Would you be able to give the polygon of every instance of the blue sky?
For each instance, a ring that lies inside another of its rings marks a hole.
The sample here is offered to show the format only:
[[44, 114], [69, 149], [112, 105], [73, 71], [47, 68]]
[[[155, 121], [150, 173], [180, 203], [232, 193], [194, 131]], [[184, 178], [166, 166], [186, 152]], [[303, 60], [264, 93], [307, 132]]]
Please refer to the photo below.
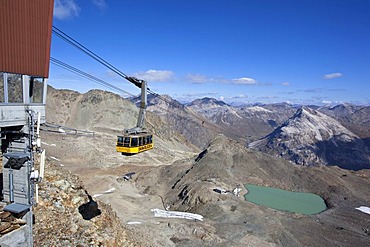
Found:
[[[370, 1], [366, 0], [203, 0], [124, 0], [117, 1], [99, 0], [55, 0], [54, 17], [53, 24], [128, 75], [147, 80], [150, 88], [159, 94], [167, 94], [180, 101], [190, 101], [197, 98], [211, 97], [223, 100], [229, 103], [262, 103], [285, 102], [304, 104], [334, 104], [344, 102], [370, 105]], [[133, 94], [140, 93], [137, 88], [114, 74], [98, 63], [54, 35], [52, 41], [51, 56], [115, 85]], [[83, 92], [96, 88], [107, 89], [51, 64], [48, 83], [57, 88], [66, 88]]]

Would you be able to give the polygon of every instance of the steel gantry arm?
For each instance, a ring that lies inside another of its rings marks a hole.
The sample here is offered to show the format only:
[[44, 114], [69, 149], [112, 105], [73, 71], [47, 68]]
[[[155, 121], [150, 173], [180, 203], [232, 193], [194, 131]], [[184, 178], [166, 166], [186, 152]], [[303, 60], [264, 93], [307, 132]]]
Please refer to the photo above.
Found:
[[127, 129], [124, 131], [127, 133], [141, 133], [146, 132], [144, 129], [145, 112], [147, 105], [147, 83], [145, 80], [141, 80], [134, 77], [126, 77], [126, 79], [141, 89], [141, 100], [139, 110], [139, 114], [136, 127], [135, 128]]

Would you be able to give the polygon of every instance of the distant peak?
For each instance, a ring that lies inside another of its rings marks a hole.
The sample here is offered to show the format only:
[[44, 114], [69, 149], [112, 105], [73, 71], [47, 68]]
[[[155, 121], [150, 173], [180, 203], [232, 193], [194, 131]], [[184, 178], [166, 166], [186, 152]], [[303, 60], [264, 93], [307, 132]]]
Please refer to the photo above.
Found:
[[305, 115], [317, 115], [317, 111], [314, 110], [306, 106], [301, 106], [297, 111], [294, 116], [295, 117], [301, 117]]
[[203, 97], [205, 98], [195, 100], [190, 104], [193, 105], [200, 105], [213, 104], [221, 106], [227, 105], [224, 101], [218, 100], [214, 98], [207, 97]]

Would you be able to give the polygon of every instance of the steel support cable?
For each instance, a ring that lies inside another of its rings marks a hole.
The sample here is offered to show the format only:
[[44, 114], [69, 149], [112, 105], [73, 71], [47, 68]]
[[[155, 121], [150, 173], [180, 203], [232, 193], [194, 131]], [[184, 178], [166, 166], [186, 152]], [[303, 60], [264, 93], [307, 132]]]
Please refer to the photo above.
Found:
[[[57, 66], [58, 66], [71, 72], [93, 81], [101, 85], [111, 88], [111, 89], [119, 92], [122, 93], [122, 92], [132, 97], [136, 97], [136, 95], [134, 95], [121, 89], [114, 86], [85, 72], [82, 71], [77, 69], [72, 66], [62, 62], [56, 59], [51, 57], [50, 61]], [[170, 101], [158, 94], [150, 90], [150, 94], [155, 96], [159, 98], [161, 100], [166, 102], [170, 105], [177, 107], [177, 106]], [[167, 109], [159, 106], [157, 105], [156, 107], [168, 113], [174, 114], [180, 116], [182, 116], [181, 115], [175, 112], [171, 112]], [[205, 120], [196, 115], [195, 116], [200, 122], [204, 122]]]
[[[85, 78], [95, 82], [99, 84], [110, 88], [121, 93], [124, 93], [132, 97], [136, 97], [136, 95], [134, 95], [119, 88], [111, 84], [93, 76], [74, 67], [51, 57], [50, 60], [53, 64], [69, 71]], [[162, 96], [156, 93], [151, 90], [148, 90], [150, 94], [155, 96], [159, 98], [161, 100], [175, 107], [179, 107], [173, 103]], [[168, 113], [174, 114], [180, 116], [182, 116], [175, 112], [170, 112], [168, 109], [160, 107], [161, 106], [155, 106], [158, 108]], [[196, 118], [202, 122], [206, 121], [205, 120], [196, 115], [195, 116]]]
[[[53, 33], [55, 34], [71, 45], [75, 47], [94, 59], [114, 72], [125, 79], [138, 86], [136, 83], [138, 80], [135, 78], [127, 76], [127, 75], [112, 65], [96, 54], [87, 48], [59, 29], [54, 26], [53, 27]], [[157, 97], [161, 100], [165, 102], [174, 107], [178, 107], [178, 105], [173, 104], [173, 103], [162, 96], [154, 92], [148, 88], [148, 92], [153, 95]], [[204, 122], [204, 117], [202, 120], [199, 116], [195, 115], [197, 119], [201, 121], [202, 122]], [[167, 109], [162, 109], [169, 113], [172, 113]], [[68, 70], [74, 71], [76, 70], [72, 69], [72, 68]], [[88, 78], [92, 78], [89, 75]], [[129, 94], [133, 96], [135, 95]], [[76, 72], [79, 74], [81, 73]]]
[[50, 57], [50, 61], [54, 64], [69, 71], [79, 75], [85, 78], [95, 82], [99, 84], [107, 87], [115, 91], [128, 95], [132, 97], [134, 97], [136, 96], [132, 94], [107, 82], [89, 74], [74, 67], [58, 60], [52, 57]]
[[[57, 27], [53, 26], [53, 33], [71, 45], [75, 47], [94, 59], [120, 76], [137, 86], [138, 86], [137, 82], [141, 80], [135, 79], [137, 78], [127, 76], [127, 75], [118, 69], [102, 58], [68, 35], [59, 29]], [[177, 105], [173, 104], [173, 103], [162, 96], [154, 92], [148, 88], [148, 92], [153, 95], [157, 97], [163, 101], [175, 107], [179, 107]], [[204, 117], [203, 119], [198, 116], [195, 114], [196, 118], [201, 121], [204, 122]], [[135, 96], [129, 93], [125, 92], [127, 94], [132, 95], [134, 98]], [[170, 111], [165, 109], [163, 109], [169, 113], [170, 113]], [[186, 105], [185, 108], [187, 108]]]
[[[120, 76], [132, 83], [138, 86], [134, 81], [133, 83], [132, 77], [127, 76], [126, 74], [121, 71], [92, 51], [65, 33], [53, 25], [53, 33], [71, 45], [75, 47], [94, 59]], [[161, 95], [154, 92], [148, 88], [148, 92], [153, 95], [157, 97], [163, 101], [174, 107], [178, 106], [174, 104], [173, 103], [162, 96]]]
[[[77, 41], [59, 29], [57, 27], [53, 26], [53, 33], [71, 45], [75, 47], [94, 59], [114, 72], [125, 79], [131, 81], [129, 82], [133, 83], [129, 76], [128, 76], [124, 73], [105, 60]], [[148, 89], [148, 92], [169, 104], [173, 106], [175, 106], [173, 103], [160, 95]], [[134, 84], [137, 86], [135, 83]]]
[[120, 76], [126, 79], [130, 77], [128, 76], [117, 68], [89, 49], [68, 35], [53, 25], [53, 27], [52, 32], [65, 41], [83, 52], [94, 59]]

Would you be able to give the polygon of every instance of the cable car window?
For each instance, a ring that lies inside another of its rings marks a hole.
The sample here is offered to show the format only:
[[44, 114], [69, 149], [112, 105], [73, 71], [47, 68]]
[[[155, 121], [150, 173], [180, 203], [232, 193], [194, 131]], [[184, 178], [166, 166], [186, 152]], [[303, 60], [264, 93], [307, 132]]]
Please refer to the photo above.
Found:
[[136, 137], [134, 138], [132, 138], [131, 141], [131, 147], [137, 147], [138, 145], [138, 138]]
[[125, 147], [129, 147], [130, 145], [130, 137], [125, 137], [123, 143], [124, 141], [123, 146]]
[[123, 137], [119, 136], [118, 135], [117, 144], [118, 145], [122, 145], [123, 141]]
[[139, 137], [139, 146], [142, 146], [143, 144], [143, 137]]
[[152, 143], [152, 135], [150, 135], [149, 138], [149, 143]]

